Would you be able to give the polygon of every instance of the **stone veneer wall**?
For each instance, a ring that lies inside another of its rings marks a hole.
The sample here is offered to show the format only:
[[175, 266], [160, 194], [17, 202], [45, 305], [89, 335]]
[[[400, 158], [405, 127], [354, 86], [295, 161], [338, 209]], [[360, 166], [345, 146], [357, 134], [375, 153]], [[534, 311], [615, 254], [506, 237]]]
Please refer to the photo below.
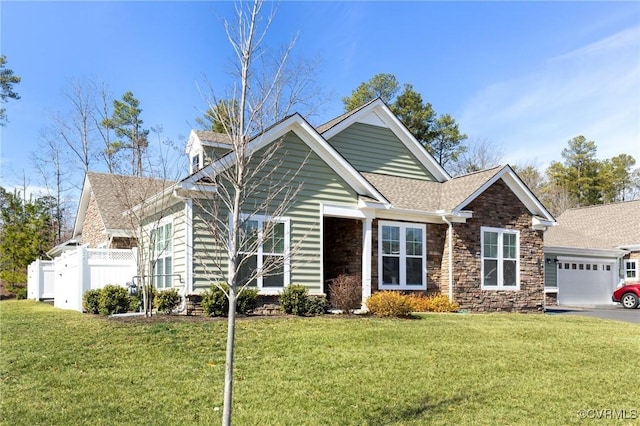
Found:
[[549, 307], [558, 306], [557, 297], [557, 293], [545, 293], [544, 301], [544, 305], [545, 307]]
[[96, 203], [95, 198], [92, 193], [89, 202], [82, 230], [82, 244], [88, 244], [90, 248], [96, 248], [100, 245], [108, 242], [108, 237], [102, 233], [105, 228]]
[[[454, 224], [454, 299], [461, 309], [473, 311], [493, 311], [536, 312], [542, 310], [544, 301], [544, 274], [542, 266], [543, 258], [543, 232], [532, 229], [532, 218], [527, 209], [502, 180], [499, 180], [465, 208], [473, 212], [473, 217], [464, 224]], [[481, 226], [511, 229], [520, 230], [520, 290], [481, 290]]]
[[[100, 215], [97, 204], [93, 195], [90, 198], [82, 230], [82, 244], [89, 244], [89, 248], [97, 248], [102, 244], [109, 243], [109, 237], [102, 232], [105, 230], [104, 224]], [[114, 249], [129, 249], [137, 246], [137, 242], [135, 238], [125, 237], [115, 237], [107, 248]]]

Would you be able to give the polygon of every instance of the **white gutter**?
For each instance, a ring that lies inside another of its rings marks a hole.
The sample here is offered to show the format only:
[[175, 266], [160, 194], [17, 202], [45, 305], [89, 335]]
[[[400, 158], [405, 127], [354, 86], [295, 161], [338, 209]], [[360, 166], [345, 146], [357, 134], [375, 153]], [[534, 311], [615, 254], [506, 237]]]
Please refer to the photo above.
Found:
[[449, 229], [448, 242], [448, 254], [449, 258], [448, 273], [448, 279], [449, 283], [448, 292], [449, 301], [453, 303], [453, 228], [452, 223], [443, 214], [442, 219], [443, 221], [448, 224]]
[[545, 244], [544, 249], [545, 254], [550, 253], [550, 254], [563, 255], [602, 257], [615, 258], [619, 258], [629, 253], [625, 250], [613, 249], [582, 248], [576, 247], [570, 247], [546, 245]]

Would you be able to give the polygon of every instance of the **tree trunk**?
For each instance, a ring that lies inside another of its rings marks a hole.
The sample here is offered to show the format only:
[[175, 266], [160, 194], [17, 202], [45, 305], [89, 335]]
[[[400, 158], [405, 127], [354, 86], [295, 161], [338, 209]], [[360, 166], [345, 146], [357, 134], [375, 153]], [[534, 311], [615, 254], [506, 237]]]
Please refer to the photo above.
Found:
[[229, 287], [229, 304], [228, 323], [226, 351], [225, 376], [224, 399], [222, 426], [231, 426], [232, 410], [233, 373], [234, 353], [235, 329], [236, 301], [237, 301], [234, 284]]

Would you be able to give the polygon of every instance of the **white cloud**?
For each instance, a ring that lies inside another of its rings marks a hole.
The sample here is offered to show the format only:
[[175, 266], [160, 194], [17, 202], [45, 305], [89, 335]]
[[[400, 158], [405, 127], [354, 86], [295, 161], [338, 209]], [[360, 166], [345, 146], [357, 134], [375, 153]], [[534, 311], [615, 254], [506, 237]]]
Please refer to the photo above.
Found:
[[608, 158], [621, 153], [631, 154], [640, 162], [640, 26], [635, 26], [563, 55], [549, 59], [541, 68], [509, 81], [494, 84], [473, 95], [463, 110], [460, 120], [461, 126], [471, 137], [484, 138], [503, 144], [505, 151], [505, 161], [511, 163], [522, 163], [533, 158], [540, 160], [544, 168], [553, 160], [561, 160], [560, 152], [571, 138], [581, 134], [597, 143], [599, 158]]

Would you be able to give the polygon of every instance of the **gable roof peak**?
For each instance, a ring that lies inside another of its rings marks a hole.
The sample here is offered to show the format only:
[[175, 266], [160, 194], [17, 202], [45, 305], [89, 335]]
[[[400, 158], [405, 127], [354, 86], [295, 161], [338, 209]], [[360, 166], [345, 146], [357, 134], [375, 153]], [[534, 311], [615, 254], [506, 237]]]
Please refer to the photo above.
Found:
[[323, 124], [316, 127], [316, 131], [321, 134], [322, 134], [334, 126], [345, 120], [351, 116], [356, 114], [363, 109], [364, 109], [378, 100], [383, 101], [379, 97], [365, 103], [358, 107], [352, 110], [346, 112], [328, 121]]

